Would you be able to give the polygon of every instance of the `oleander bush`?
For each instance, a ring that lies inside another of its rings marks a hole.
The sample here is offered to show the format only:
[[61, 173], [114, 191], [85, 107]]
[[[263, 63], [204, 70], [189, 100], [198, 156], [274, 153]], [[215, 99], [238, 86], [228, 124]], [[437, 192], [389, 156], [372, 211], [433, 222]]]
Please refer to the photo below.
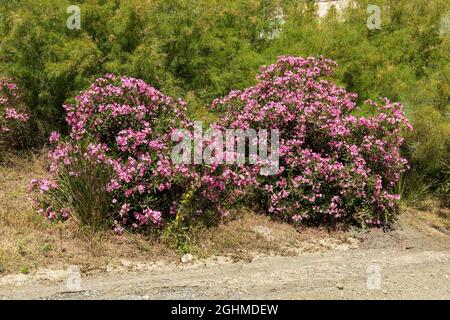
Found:
[[32, 144], [31, 128], [29, 124], [29, 116], [24, 105], [22, 103], [20, 99], [19, 89], [16, 83], [7, 78], [0, 78], [0, 158], [2, 152], [9, 151], [24, 150]]
[[[262, 175], [260, 169], [268, 162], [260, 157], [253, 163], [225, 165], [221, 160], [207, 165], [175, 164], [170, 157], [172, 149], [178, 141], [172, 135], [175, 129], [192, 129], [193, 125], [186, 115], [187, 103], [166, 96], [141, 80], [110, 75], [97, 79], [90, 87], [75, 98], [73, 103], [66, 104], [67, 121], [71, 128], [70, 136], [63, 140], [57, 132], [51, 133], [50, 142], [55, 145], [49, 154], [51, 160], [50, 179], [32, 180], [30, 187], [34, 203], [45, 216], [52, 220], [65, 220], [72, 214], [81, 223], [100, 227], [113, 226], [116, 232], [162, 226], [166, 221], [172, 231], [190, 224], [195, 216], [209, 217], [211, 210], [216, 217], [226, 216], [230, 208], [244, 201], [245, 205], [258, 207], [268, 214], [291, 222], [332, 223], [339, 221], [362, 225], [387, 226], [395, 219], [399, 197], [393, 190], [408, 166], [400, 151], [403, 142], [402, 131], [412, 129], [399, 104], [384, 99], [382, 103], [367, 100], [367, 105], [373, 108], [373, 116], [354, 116], [357, 95], [327, 80], [338, 65], [330, 59], [281, 56], [275, 64], [260, 69], [257, 86], [231, 92], [228, 96], [213, 101], [212, 109], [224, 113], [220, 121], [211, 125], [214, 129], [278, 129], [280, 133], [280, 161], [278, 169], [270, 175]], [[204, 139], [204, 148], [214, 143], [214, 139]], [[236, 157], [236, 150], [225, 155]]]
[[70, 136], [63, 140], [58, 132], [51, 133], [50, 142], [55, 145], [49, 153], [51, 162], [49, 179], [33, 180], [30, 187], [35, 205], [39, 207], [39, 211], [52, 220], [64, 220], [72, 214], [81, 223], [99, 227], [114, 224], [116, 232], [121, 233], [125, 227], [135, 230], [149, 225], [160, 226], [166, 218], [176, 215], [179, 202], [192, 183], [193, 175], [186, 165], [173, 165], [170, 159], [171, 142], [171, 133], [173, 129], [190, 126], [186, 116], [186, 104], [181, 100], [174, 100], [138, 79], [108, 75], [96, 80], [90, 87], [75, 98], [73, 102], [64, 106], [67, 112], [66, 120], [71, 127]]
[[393, 191], [401, 175], [407, 168], [407, 162], [399, 152], [403, 142], [402, 131], [412, 129], [402, 110], [402, 105], [385, 99], [380, 103], [369, 101], [365, 103], [373, 109], [373, 116], [354, 116], [357, 96], [327, 80], [337, 65], [334, 61], [323, 58], [302, 58], [282, 55], [275, 64], [260, 69], [257, 85], [241, 91], [232, 91], [228, 96], [214, 101], [213, 108], [224, 114], [219, 124], [223, 129], [267, 128], [280, 130], [280, 164], [277, 174], [264, 176], [257, 173], [259, 164], [224, 169], [226, 177], [238, 177], [237, 181], [228, 181], [236, 188], [250, 184], [257, 200], [269, 214], [293, 222], [306, 221], [318, 223], [327, 223], [339, 221], [380, 226], [386, 226], [396, 218], [398, 194]]

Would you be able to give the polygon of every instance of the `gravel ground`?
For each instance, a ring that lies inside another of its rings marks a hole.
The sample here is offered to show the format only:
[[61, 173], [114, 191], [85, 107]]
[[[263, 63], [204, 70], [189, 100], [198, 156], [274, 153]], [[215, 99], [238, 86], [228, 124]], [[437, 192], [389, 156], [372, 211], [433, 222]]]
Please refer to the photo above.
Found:
[[153, 261], [132, 262], [124, 260], [117, 264], [107, 266], [101, 270], [80, 273], [75, 267], [64, 270], [52, 269], [42, 269], [29, 275], [13, 274], [0, 277], [0, 299], [450, 299], [450, 238], [448, 234], [427, 226], [418, 227], [405, 223], [393, 233], [374, 230], [356, 235], [352, 245], [330, 247], [328, 251], [308, 253], [301, 252], [290, 256], [267, 256], [255, 255], [252, 261], [234, 261], [227, 257], [211, 257], [207, 259], [183, 259], [185, 263]]

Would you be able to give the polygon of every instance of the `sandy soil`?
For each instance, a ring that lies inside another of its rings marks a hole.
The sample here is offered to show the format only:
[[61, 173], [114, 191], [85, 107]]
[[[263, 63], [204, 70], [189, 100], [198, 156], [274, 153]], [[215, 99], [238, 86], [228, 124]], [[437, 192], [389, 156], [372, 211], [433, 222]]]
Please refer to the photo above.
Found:
[[357, 234], [345, 244], [334, 245], [330, 243], [327, 251], [312, 253], [300, 253], [289, 256], [271, 256], [255, 254], [251, 261], [235, 261], [228, 257], [219, 256], [193, 260], [185, 263], [154, 261], [133, 262], [125, 260], [106, 266], [102, 271], [82, 272], [79, 278], [76, 270], [41, 269], [31, 274], [10, 274], [0, 278], [0, 299], [450, 299], [450, 236], [446, 233], [407, 218], [396, 230], [388, 233], [378, 230]]

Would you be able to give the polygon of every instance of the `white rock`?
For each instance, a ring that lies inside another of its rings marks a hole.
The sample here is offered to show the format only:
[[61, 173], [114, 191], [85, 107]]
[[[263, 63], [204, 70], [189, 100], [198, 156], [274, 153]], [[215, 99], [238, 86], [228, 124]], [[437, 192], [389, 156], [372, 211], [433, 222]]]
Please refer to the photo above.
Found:
[[269, 240], [273, 240], [272, 230], [268, 227], [264, 226], [257, 226], [253, 227], [253, 229], [254, 232], [263, 236]]
[[181, 262], [183, 263], [187, 263], [193, 260], [194, 260], [194, 258], [192, 254], [186, 254], [181, 257]]

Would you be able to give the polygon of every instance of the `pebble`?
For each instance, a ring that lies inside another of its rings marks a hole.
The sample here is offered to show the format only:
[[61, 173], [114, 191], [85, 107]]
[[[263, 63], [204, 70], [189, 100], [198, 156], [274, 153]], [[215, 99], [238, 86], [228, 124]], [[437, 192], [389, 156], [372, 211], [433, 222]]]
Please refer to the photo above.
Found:
[[192, 261], [193, 259], [194, 261], [194, 258], [192, 254], [186, 254], [181, 257], [181, 262], [183, 263], [187, 263]]
[[268, 240], [274, 240], [274, 238], [272, 234], [272, 229], [268, 227], [264, 226], [255, 226], [253, 229], [254, 232], [258, 234], [263, 236], [264, 237]]

